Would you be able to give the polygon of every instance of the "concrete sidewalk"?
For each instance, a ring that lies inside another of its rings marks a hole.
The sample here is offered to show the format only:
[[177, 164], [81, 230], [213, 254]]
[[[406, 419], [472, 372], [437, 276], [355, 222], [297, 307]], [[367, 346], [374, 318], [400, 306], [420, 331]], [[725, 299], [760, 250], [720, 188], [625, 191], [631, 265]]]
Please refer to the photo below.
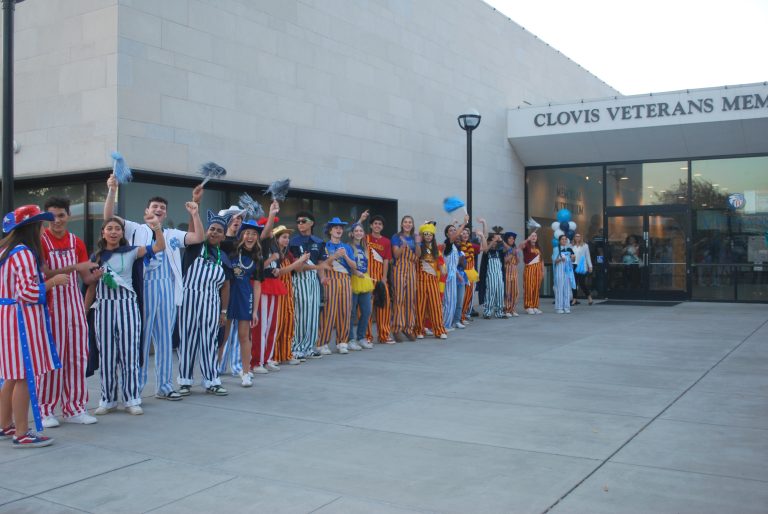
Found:
[[[511, 513], [764, 513], [768, 511], [768, 313], [766, 305], [686, 303], [674, 307], [578, 306], [571, 315], [554, 315], [545, 299], [546, 315], [474, 322], [467, 330], [453, 332], [446, 343], [430, 339], [328, 357], [254, 378], [254, 388], [244, 390], [233, 377], [224, 378], [231, 395], [219, 398], [196, 391], [179, 403], [146, 398], [144, 416], [111, 413], [92, 426], [65, 426], [45, 432], [58, 440], [51, 448], [22, 451], [0, 442], [0, 512], [200, 512], [393, 513], [416, 512]], [[92, 405], [98, 398], [98, 382], [92, 378]]]

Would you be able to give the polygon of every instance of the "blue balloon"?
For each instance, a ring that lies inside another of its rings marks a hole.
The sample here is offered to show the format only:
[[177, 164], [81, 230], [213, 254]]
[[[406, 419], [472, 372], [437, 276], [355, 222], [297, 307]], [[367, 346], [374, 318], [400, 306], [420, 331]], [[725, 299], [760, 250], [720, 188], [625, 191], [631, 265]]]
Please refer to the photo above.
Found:
[[573, 239], [575, 235], [575, 231], [571, 230], [568, 230], [566, 233], [567, 236], [570, 241], [573, 241]]
[[559, 242], [558, 238], [553, 238], [552, 243], [553, 248], [558, 246]]
[[570, 229], [569, 223], [567, 222], [561, 222], [560, 225], [560, 230], [564, 231], [562, 232], [566, 234], [567, 234]]
[[571, 212], [567, 209], [561, 209], [557, 214], [557, 219], [560, 223], [564, 223], [567, 224], [570, 220], [571, 222]]

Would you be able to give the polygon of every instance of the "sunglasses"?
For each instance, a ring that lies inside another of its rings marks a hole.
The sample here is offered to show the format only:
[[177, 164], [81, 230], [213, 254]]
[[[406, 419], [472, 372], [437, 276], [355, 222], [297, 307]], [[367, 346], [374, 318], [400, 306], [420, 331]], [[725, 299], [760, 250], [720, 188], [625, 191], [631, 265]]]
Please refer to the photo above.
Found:
[[311, 220], [307, 218], [299, 218], [296, 220], [297, 224], [304, 224], [309, 222], [313, 220]]

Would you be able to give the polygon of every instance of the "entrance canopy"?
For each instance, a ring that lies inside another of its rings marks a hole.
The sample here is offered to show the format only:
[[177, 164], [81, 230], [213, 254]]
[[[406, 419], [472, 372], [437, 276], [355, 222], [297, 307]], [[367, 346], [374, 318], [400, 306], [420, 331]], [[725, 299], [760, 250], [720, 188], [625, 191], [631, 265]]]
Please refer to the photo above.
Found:
[[763, 83], [581, 101], [577, 103], [519, 107], [508, 111], [508, 138], [525, 167], [590, 163], [598, 163], [758, 154], [768, 154], [768, 82]]

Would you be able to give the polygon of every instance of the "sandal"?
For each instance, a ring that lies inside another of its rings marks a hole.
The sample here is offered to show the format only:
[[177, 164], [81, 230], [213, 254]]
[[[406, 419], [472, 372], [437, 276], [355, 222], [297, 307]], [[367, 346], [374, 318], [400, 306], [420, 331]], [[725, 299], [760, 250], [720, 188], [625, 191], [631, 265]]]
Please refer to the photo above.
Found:
[[208, 387], [206, 390], [207, 393], [216, 395], [217, 396], [224, 396], [228, 395], [228, 392], [223, 386], [219, 385], [213, 385], [215, 386]]
[[179, 395], [183, 397], [183, 396], [187, 396], [191, 394], [191, 386], [189, 385], [181, 385], [179, 391]]
[[166, 394], [160, 393], [156, 394], [154, 398], [161, 399], [171, 401], [178, 401], [183, 399], [183, 395], [174, 390], [173, 390]]

